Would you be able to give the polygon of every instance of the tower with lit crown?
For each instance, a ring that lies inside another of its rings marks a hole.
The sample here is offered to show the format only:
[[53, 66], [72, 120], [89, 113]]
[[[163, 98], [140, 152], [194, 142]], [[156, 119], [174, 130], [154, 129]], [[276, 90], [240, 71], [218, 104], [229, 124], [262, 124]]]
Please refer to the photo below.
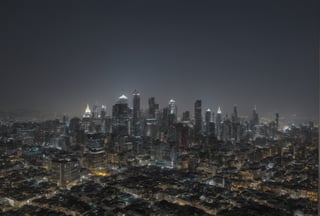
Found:
[[194, 129], [195, 135], [195, 137], [199, 137], [197, 136], [201, 135], [202, 127], [202, 110], [201, 105], [202, 107], [202, 101], [200, 100], [196, 100], [195, 104], [194, 105], [194, 113], [195, 125]]
[[168, 122], [169, 126], [174, 124], [175, 122], [176, 124], [177, 118], [177, 110], [176, 101], [172, 99], [169, 101], [168, 108], [168, 112], [169, 110], [168, 117]]
[[129, 114], [128, 99], [125, 95], [121, 95], [123, 96], [120, 96], [117, 102], [113, 107], [112, 112], [112, 118], [113, 116], [112, 123], [112, 132], [116, 135], [124, 136], [129, 134]]
[[168, 133], [168, 142], [172, 142], [172, 143], [176, 141], [176, 129], [175, 125], [177, 122], [177, 110], [176, 101], [172, 99], [169, 101], [168, 108], [168, 112], [167, 116], [168, 120], [168, 131], [167, 129]]
[[216, 118], [216, 135], [219, 140], [221, 139], [222, 127], [222, 112], [220, 107], [219, 106], [217, 111]]
[[85, 111], [84, 115], [83, 113], [83, 118], [91, 118], [92, 117], [92, 113], [91, 110], [89, 106], [89, 104], [87, 104]]
[[207, 109], [205, 113], [205, 124], [206, 134], [209, 134], [210, 126], [211, 118], [212, 114], [211, 113], [211, 109]]
[[83, 115], [83, 116], [81, 124], [82, 130], [83, 128], [85, 132], [89, 132], [90, 131], [92, 127], [91, 128], [91, 123], [93, 115], [91, 110], [89, 106], [89, 104], [87, 104], [85, 111]]
[[137, 136], [140, 135], [141, 135], [140, 128], [140, 93], [136, 90], [134, 90], [133, 95], [133, 110], [132, 123], [133, 135]]

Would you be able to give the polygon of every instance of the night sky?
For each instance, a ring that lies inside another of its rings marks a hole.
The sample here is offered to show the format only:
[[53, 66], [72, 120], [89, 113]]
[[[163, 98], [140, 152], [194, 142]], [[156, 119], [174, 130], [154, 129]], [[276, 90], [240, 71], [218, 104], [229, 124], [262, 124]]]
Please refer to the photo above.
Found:
[[195, 99], [203, 99], [203, 109], [210, 108], [216, 111], [219, 105], [224, 113], [231, 112], [233, 105], [237, 103], [240, 114], [248, 115], [255, 104], [260, 115], [267, 115], [278, 112], [282, 115], [296, 115], [314, 119], [318, 117], [319, 51], [319, 4], [317, 0], [285, 1], [214, 1], [196, 0], [192, 1], [154, 0], [74, 1], [65, 0], [61, 1], [18, 1], [9, 0], [0, 2], [1, 21], [2, 31], [0, 35], [0, 71], [1, 76], [0, 95], [0, 109], [14, 109], [21, 108], [81, 114], [87, 104], [98, 103], [107, 104], [108, 114], [111, 114], [111, 107], [122, 93], [126, 94], [131, 101], [131, 92], [136, 88], [141, 94], [143, 108], [147, 108], [147, 99], [153, 95], [161, 107], [166, 106], [171, 98], [177, 101], [179, 115], [186, 110], [192, 111]]

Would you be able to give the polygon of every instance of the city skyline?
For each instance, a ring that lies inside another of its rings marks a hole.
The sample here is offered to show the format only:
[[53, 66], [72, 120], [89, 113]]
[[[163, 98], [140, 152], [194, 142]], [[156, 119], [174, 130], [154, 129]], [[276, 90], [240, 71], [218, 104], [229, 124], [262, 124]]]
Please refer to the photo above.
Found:
[[[134, 112], [134, 102], [135, 94], [139, 94], [139, 109], [141, 113], [145, 117], [147, 117], [150, 110], [150, 103], [148, 106], [145, 102], [141, 108], [141, 96], [140, 92], [134, 89], [131, 94], [123, 94], [116, 99], [112, 104], [105, 104], [97, 102], [93, 103], [87, 103], [83, 108], [80, 113], [74, 114], [62, 113], [59, 115], [71, 115], [68, 117], [81, 117], [84, 112], [89, 106], [91, 109], [95, 106], [102, 107], [106, 110], [106, 115], [112, 117], [112, 107], [122, 98], [126, 98], [128, 105], [128, 107], [132, 109], [132, 112]], [[221, 113], [223, 118], [227, 117], [231, 118], [235, 108], [238, 110], [240, 109], [239, 117], [247, 120], [251, 118], [253, 110], [257, 110], [260, 115], [260, 108], [255, 105], [251, 106], [246, 112], [240, 107], [236, 104], [234, 104], [230, 107], [223, 107], [219, 105], [216, 107], [208, 107], [204, 105], [209, 104], [199, 98], [192, 102], [191, 103], [193, 107], [195, 101], [200, 101], [202, 109], [201, 113], [203, 120], [208, 110], [213, 114]], [[142, 102], [148, 101], [152, 99], [156, 102], [158, 107], [158, 111], [162, 112], [164, 108], [170, 106], [170, 102], [173, 100], [178, 109], [177, 116], [180, 120], [183, 119], [183, 114], [186, 112], [191, 112], [192, 114], [191, 116], [194, 121], [196, 119], [194, 111], [194, 108], [190, 108], [190, 110], [181, 110], [178, 101], [174, 98], [172, 98], [163, 104], [158, 103], [157, 98], [153, 97], [146, 98], [142, 98]], [[300, 116], [291, 115], [291, 116], [281, 114], [281, 119], [284, 120], [282, 127], [286, 127], [288, 124], [297, 124], [306, 123], [309, 121], [314, 121], [317, 125], [317, 120], [310, 118], [304, 118]], [[276, 111], [272, 112], [270, 110], [268, 113], [264, 113], [261, 116], [264, 122], [269, 122], [274, 121], [275, 115], [280, 113]], [[211, 120], [215, 121], [214, 119]]]
[[[139, 92], [135, 89], [133, 92], [132, 97], [128, 97], [126, 94], [122, 94], [113, 104], [108, 105], [101, 103], [97, 102], [92, 104], [88, 103], [86, 105], [84, 110], [83, 108], [81, 113], [83, 113], [83, 109], [86, 114], [89, 107], [91, 113], [92, 111], [92, 107], [96, 106], [103, 107], [108, 111], [107, 114], [108, 116], [112, 116], [112, 106], [118, 103], [120, 99], [124, 99], [126, 100], [128, 105], [132, 110], [133, 112], [134, 108], [134, 103], [135, 94], [139, 95], [139, 110], [143, 112], [148, 115], [149, 109], [150, 111], [150, 106], [146, 105], [145, 107], [141, 108], [140, 107], [141, 106], [140, 101], [141, 100], [140, 96], [140, 92]], [[195, 102], [200, 101], [200, 113], [203, 117], [204, 116], [206, 111], [208, 111], [208, 110], [213, 113], [219, 113], [224, 115], [224, 116], [232, 113], [233, 112], [228, 112], [224, 110], [224, 107], [218, 106], [216, 108], [208, 107], [202, 107], [202, 100], [198, 98]], [[172, 101], [173, 101], [176, 106], [178, 107], [177, 102], [175, 99], [171, 98], [172, 99], [168, 100], [167, 104], [156, 104], [158, 105], [158, 109], [156, 110], [161, 110], [164, 108], [168, 107]], [[177, 113], [178, 117], [182, 117], [182, 116], [185, 111], [189, 111], [187, 112], [193, 111], [193, 109], [189, 110], [183, 110], [177, 111]], [[250, 111], [250, 115], [252, 111], [253, 110], [257, 110], [257, 106], [255, 104]], [[238, 108], [237, 104], [233, 104], [232, 111], [236, 107]], [[241, 116], [246, 117], [250, 116], [248, 112], [248, 115], [242, 113], [243, 115]], [[150, 97], [149, 96], [148, 101], [152, 98], [157, 102], [155, 97]], [[191, 117], [195, 118], [194, 113]], [[275, 113], [273, 113], [274, 117]]]
[[130, 2], [52, 2], [35, 1], [21, 4], [17, 1], [1, 2], [8, 9], [4, 13], [7, 30], [1, 37], [0, 43], [3, 48], [0, 69], [3, 73], [4, 81], [0, 87], [1, 99], [0, 105], [2, 110], [12, 110], [20, 108], [54, 112], [82, 114], [85, 104], [106, 103], [109, 108], [114, 104], [118, 96], [124, 93], [131, 96], [132, 89], [138, 89], [141, 94], [141, 107], [146, 109], [149, 97], [154, 97], [162, 107], [172, 98], [176, 99], [180, 111], [193, 110], [193, 102], [198, 99], [202, 99], [203, 107], [215, 110], [220, 105], [225, 112], [231, 113], [234, 104], [238, 105], [240, 113], [249, 113], [256, 104], [261, 115], [272, 115], [278, 111], [283, 116], [295, 116], [318, 120], [318, 37], [317, 1], [292, 1], [260, 3], [248, 1], [228, 3], [204, 1], [196, 4], [192, 1]]
[[[121, 97], [125, 97], [128, 102], [128, 107], [133, 110], [134, 104], [134, 93], [137, 92], [139, 96], [141, 102], [140, 93], [135, 89], [133, 92], [131, 97], [127, 97], [128, 94], [122, 94], [110, 104], [104, 103], [97, 100], [95, 102], [87, 103], [83, 103], [81, 108], [77, 107], [75, 112], [71, 111], [70, 112], [64, 111], [48, 111], [33, 109], [25, 109], [21, 108], [10, 110], [0, 110], [3, 116], [8, 115], [14, 118], [16, 114], [19, 120], [22, 116], [23, 121], [28, 120], [26, 121], [33, 120], [40, 121], [46, 119], [62, 118], [63, 116], [74, 117], [81, 117], [83, 113], [87, 112], [88, 108], [91, 109], [95, 106], [102, 108], [106, 111], [106, 115], [112, 117], [112, 108], [114, 104], [116, 104]], [[213, 113], [220, 113], [223, 117], [230, 116], [234, 110], [235, 106], [238, 110], [239, 108], [238, 104], [234, 104], [229, 107], [224, 107], [220, 105], [213, 107], [206, 106], [206, 104], [211, 104], [204, 101], [203, 109], [201, 113], [203, 118], [208, 110]], [[310, 121], [317, 122], [317, 119], [309, 116], [301, 116], [294, 114], [285, 114], [280, 117], [286, 122], [285, 126], [288, 124], [297, 124], [306, 123]], [[250, 119], [253, 110], [258, 110], [259, 114], [261, 110], [256, 104], [254, 105], [245, 105], [246, 110], [243, 110], [240, 106], [240, 113], [239, 117], [246, 119]], [[261, 118], [266, 122], [273, 121], [274, 117], [278, 113], [277, 109], [272, 109], [275, 111], [269, 111], [262, 113]], [[148, 114], [150, 106], [146, 103], [151, 99], [156, 97], [152, 97], [144, 98], [142, 96], [142, 104], [139, 103], [141, 113]], [[179, 106], [179, 102], [172, 98], [163, 104], [157, 104], [161, 112], [163, 108], [170, 106], [169, 105], [172, 99], [178, 108]], [[182, 109], [181, 111], [181, 106], [178, 113], [177, 111], [177, 116], [179, 119], [183, 118], [184, 112], [189, 112], [193, 110], [191, 102], [189, 109]], [[192, 116], [194, 120], [195, 118], [194, 113]], [[203, 101], [199, 98], [194, 101], [198, 100]]]
[[2, 0], [0, 4], [0, 24], [4, 30], [0, 35], [0, 179], [0, 214], [4, 216], [19, 215], [86, 215], [90, 216], [119, 215], [143, 216], [148, 215], [286, 216], [295, 215], [319, 215], [320, 200], [319, 169], [319, 25], [320, 0], [271, 0], [267, 1], [245, 0], [214, 1], [210, 0], [112, 0], [102, 1], [64, 0], [44, 1]]

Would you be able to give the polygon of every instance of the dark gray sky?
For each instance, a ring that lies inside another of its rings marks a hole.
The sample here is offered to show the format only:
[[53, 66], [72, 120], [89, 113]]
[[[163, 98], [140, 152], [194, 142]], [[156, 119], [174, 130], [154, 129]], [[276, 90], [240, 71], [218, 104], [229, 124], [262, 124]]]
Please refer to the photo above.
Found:
[[1, 73], [0, 102], [1, 109], [30, 108], [40, 110], [51, 110], [80, 113], [84, 110], [85, 104], [97, 102], [107, 104], [109, 114], [111, 106], [122, 93], [129, 95], [135, 89], [140, 91], [144, 109], [150, 96], [155, 96], [161, 107], [166, 106], [170, 98], [174, 98], [177, 102], [179, 113], [187, 109], [192, 110], [195, 99], [202, 99], [204, 107], [216, 110], [218, 105], [222, 107], [222, 111], [231, 112], [233, 104], [237, 104], [240, 114], [248, 114], [254, 104], [262, 115], [278, 112], [284, 115], [294, 115], [317, 118], [318, 114], [318, 89], [319, 77], [318, 72], [319, 50], [319, 4], [317, 0], [259, 1], [213, 1], [138, 0], [90, 1], [71, 0], [55, 1], [20, 1], [8, 0], [1, 2], [1, 23], [3, 31], [0, 36], [0, 69]]

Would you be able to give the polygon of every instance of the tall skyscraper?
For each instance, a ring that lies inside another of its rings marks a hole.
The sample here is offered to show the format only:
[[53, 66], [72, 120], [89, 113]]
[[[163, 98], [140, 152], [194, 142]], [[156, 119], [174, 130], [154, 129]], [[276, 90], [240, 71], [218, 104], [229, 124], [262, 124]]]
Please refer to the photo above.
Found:
[[113, 117], [112, 132], [118, 135], [128, 135], [129, 133], [129, 114], [128, 99], [125, 95], [121, 95], [123, 96], [120, 96], [118, 101], [117, 102], [113, 107], [112, 114]]
[[169, 126], [174, 125], [172, 124], [176, 123], [177, 119], [177, 110], [176, 101], [172, 99], [169, 102], [168, 107], [168, 111], [169, 111], [168, 116], [168, 120], [169, 122], [168, 121]]
[[231, 123], [232, 128], [231, 131], [231, 136], [234, 140], [238, 142], [240, 139], [240, 121], [238, 115], [237, 107], [235, 104], [234, 109], [232, 116]]
[[140, 117], [140, 93], [136, 90], [134, 90], [133, 95], [133, 119], [139, 119]]
[[232, 122], [238, 122], [238, 114], [237, 107], [235, 104], [232, 116]]
[[169, 101], [168, 107], [169, 109], [169, 114], [172, 114], [177, 115], [177, 110], [176, 101], [172, 99]]
[[136, 90], [134, 90], [133, 95], [133, 112], [132, 123], [133, 135], [137, 136], [141, 135], [140, 124], [140, 93]]
[[83, 113], [83, 118], [91, 118], [92, 117], [92, 113], [91, 110], [89, 106], [89, 104], [87, 104], [85, 111], [84, 115]]
[[202, 126], [202, 110], [201, 105], [202, 107], [202, 101], [200, 100], [196, 100], [194, 107], [194, 111], [195, 125], [194, 129], [195, 135], [196, 137], [200, 135], [201, 134]]
[[256, 105], [253, 110], [250, 124], [251, 130], [253, 130], [256, 125], [259, 125], [259, 116], [256, 109]]
[[81, 124], [81, 128], [84, 129], [84, 130], [86, 133], [90, 131], [90, 126], [92, 118], [93, 117], [92, 112], [89, 106], [89, 104], [87, 104], [85, 111], [83, 115], [82, 121]]
[[211, 122], [209, 124], [209, 130], [208, 135], [214, 137], [216, 133], [216, 129], [214, 128], [216, 128], [215, 119], [215, 114], [212, 110], [211, 112], [212, 112]]
[[216, 120], [216, 135], [219, 140], [221, 139], [222, 127], [222, 112], [220, 106], [217, 111]]
[[168, 107], [168, 112], [169, 110], [168, 117], [168, 125], [167, 132], [168, 142], [173, 143], [175, 143], [177, 141], [176, 132], [176, 125], [175, 125], [177, 122], [177, 106], [175, 100], [171, 99], [169, 102]]
[[227, 114], [223, 122], [222, 127], [222, 134], [221, 139], [224, 141], [229, 141], [231, 137], [232, 133], [232, 123], [230, 119], [229, 118], [228, 114]]
[[205, 124], [206, 134], [209, 134], [210, 127], [211, 117], [212, 116], [211, 111], [210, 109], [207, 109], [205, 113]]

